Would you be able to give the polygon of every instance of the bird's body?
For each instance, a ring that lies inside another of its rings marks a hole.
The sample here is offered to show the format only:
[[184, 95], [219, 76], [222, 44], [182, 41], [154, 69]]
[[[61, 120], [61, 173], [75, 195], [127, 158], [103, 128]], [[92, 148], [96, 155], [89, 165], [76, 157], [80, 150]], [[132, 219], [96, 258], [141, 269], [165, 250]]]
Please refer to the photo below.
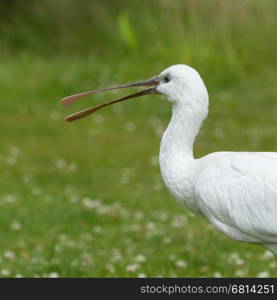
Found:
[[[170, 171], [162, 169], [163, 178], [169, 190], [179, 201], [196, 214], [206, 217], [211, 224], [230, 238], [240, 241], [259, 243], [263, 244], [277, 254], [277, 188], [276, 184], [277, 180], [277, 153], [217, 152], [198, 159], [192, 157], [183, 163], [179, 161], [178, 167], [176, 167]], [[161, 162], [162, 167], [165, 164]], [[266, 177], [262, 174], [268, 174]]]
[[169, 124], [162, 138], [159, 159], [162, 176], [165, 184], [172, 195], [189, 209], [195, 213], [206, 218], [213, 226], [226, 235], [235, 240], [262, 244], [277, 255], [277, 153], [271, 152], [216, 152], [195, 160], [193, 153], [193, 145], [202, 123], [208, 113], [208, 95], [205, 85], [197, 71], [187, 65], [174, 65], [165, 70], [161, 74], [146, 81], [83, 93], [67, 97], [63, 100], [66, 105], [86, 95], [95, 93], [99, 91], [132, 86], [155, 86], [140, 92], [99, 105], [69, 116], [66, 120], [71, 121], [85, 116], [110, 104], [147, 94], [159, 93], [165, 96], [172, 105], [172, 116]]

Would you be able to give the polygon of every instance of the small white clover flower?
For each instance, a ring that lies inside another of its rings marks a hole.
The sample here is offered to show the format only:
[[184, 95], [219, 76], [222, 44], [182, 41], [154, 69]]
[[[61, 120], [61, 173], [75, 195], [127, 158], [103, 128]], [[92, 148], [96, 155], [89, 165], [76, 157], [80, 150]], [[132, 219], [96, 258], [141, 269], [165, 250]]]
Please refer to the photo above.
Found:
[[22, 226], [21, 225], [19, 222], [13, 221], [15, 222], [12, 222], [10, 226], [11, 230], [16, 231], [20, 230]]
[[13, 260], [15, 257], [15, 256], [14, 252], [10, 251], [5, 251], [3, 255], [4, 257], [5, 258], [9, 260]]
[[135, 257], [135, 261], [139, 263], [142, 262], [144, 262], [146, 260], [145, 256], [144, 256], [140, 254]]
[[140, 266], [136, 263], [132, 264], [131, 264], [126, 267], [127, 272], [135, 272], [139, 267]]
[[48, 274], [48, 278], [58, 278], [59, 276], [60, 275], [56, 272], [52, 272]]
[[217, 271], [213, 273], [214, 277], [219, 278], [223, 277], [221, 273], [222, 272]]
[[183, 260], [177, 260], [175, 264], [177, 266], [175, 267], [182, 268], [183, 269], [187, 267], [187, 262]]
[[9, 276], [11, 274], [10, 270], [6, 269], [2, 269], [0, 272], [2, 276]]
[[257, 274], [258, 279], [259, 278], [265, 278], [270, 277], [270, 275], [268, 271], [263, 271]]

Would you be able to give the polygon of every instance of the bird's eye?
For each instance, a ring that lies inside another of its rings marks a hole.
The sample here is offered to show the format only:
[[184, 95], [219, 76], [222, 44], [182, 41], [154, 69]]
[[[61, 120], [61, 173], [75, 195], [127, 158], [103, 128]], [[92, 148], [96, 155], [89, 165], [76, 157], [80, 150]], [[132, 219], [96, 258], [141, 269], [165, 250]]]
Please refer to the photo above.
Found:
[[171, 81], [171, 79], [169, 75], [165, 75], [164, 78], [164, 82], [167, 83]]

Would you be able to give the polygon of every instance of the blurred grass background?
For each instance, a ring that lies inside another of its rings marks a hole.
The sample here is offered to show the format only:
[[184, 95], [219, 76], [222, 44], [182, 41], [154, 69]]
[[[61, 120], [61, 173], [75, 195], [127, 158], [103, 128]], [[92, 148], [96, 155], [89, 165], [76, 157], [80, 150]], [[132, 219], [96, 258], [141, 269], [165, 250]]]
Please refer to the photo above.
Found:
[[276, 65], [277, 3], [273, 0], [237, 0], [129, 1], [125, 0], [103, 1], [74, 0], [6, 1], [0, 1], [0, 96], [1, 121], [0, 168], [0, 277], [14, 277], [103, 276], [108, 277], [163, 276], [259, 277], [276, 276], [277, 263], [269, 253], [258, 246], [234, 242], [212, 229], [205, 220], [195, 217], [179, 205], [167, 192], [161, 180], [157, 159], [161, 135], [170, 119], [171, 106], [160, 97], [147, 97], [110, 107], [88, 118], [73, 124], [66, 124], [63, 120], [64, 115], [120, 94], [115, 92], [86, 99], [69, 108], [62, 108], [58, 103], [63, 96], [93, 88], [147, 78], [176, 63], [185, 63], [197, 69], [203, 77], [210, 94], [210, 114], [203, 127], [195, 145], [195, 157], [219, 150], [277, 151], [276, 129], [277, 121], [276, 82], [277, 78]]

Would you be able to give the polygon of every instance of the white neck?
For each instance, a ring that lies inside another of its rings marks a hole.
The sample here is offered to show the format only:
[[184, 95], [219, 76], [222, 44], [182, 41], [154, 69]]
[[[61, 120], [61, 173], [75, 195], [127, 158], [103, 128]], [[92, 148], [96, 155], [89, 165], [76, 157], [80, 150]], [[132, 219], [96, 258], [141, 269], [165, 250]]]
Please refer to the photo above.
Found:
[[162, 152], [166, 151], [167, 155], [181, 155], [193, 159], [193, 146], [194, 142], [204, 118], [205, 118], [206, 114], [204, 116], [194, 107], [190, 107], [176, 103], [178, 104], [173, 104], [172, 115], [170, 122], [166, 130], [163, 135], [162, 139], [161, 144], [160, 154], [165, 154]]
[[180, 188], [186, 188], [184, 181], [189, 174], [189, 169], [194, 160], [193, 153], [193, 145], [201, 125], [207, 114], [206, 110], [199, 109], [195, 101], [185, 101], [186, 99], [173, 104], [172, 116], [168, 126], [162, 137], [159, 160], [160, 160], [160, 165], [162, 176], [167, 187], [174, 196], [178, 198], [184, 197], [183, 192]]

